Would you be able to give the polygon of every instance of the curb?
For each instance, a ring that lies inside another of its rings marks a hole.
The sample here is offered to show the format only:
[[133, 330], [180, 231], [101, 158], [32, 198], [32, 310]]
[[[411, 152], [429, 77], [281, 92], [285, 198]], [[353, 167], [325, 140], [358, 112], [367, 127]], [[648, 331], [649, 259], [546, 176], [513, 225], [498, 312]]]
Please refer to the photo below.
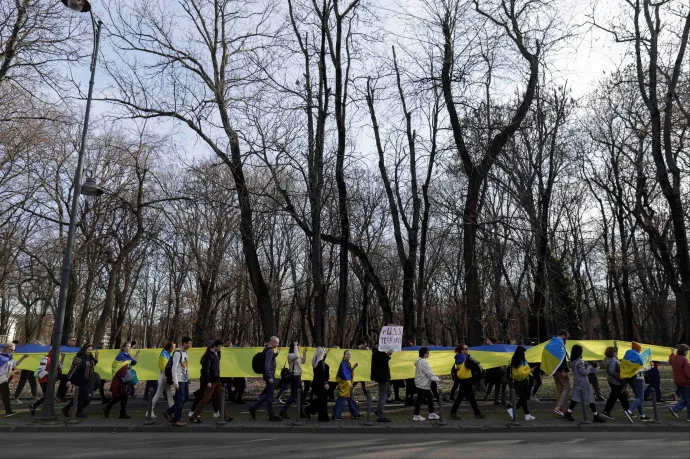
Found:
[[546, 432], [560, 433], [573, 432], [604, 432], [621, 433], [625, 432], [646, 433], [690, 433], [690, 426], [677, 425], [660, 423], [620, 425], [581, 424], [557, 426], [506, 425], [502, 426], [462, 426], [458, 425], [436, 426], [432, 424], [417, 427], [407, 426], [336, 426], [330, 427], [315, 425], [281, 427], [271, 426], [233, 425], [218, 426], [210, 424], [184, 428], [176, 428], [166, 425], [101, 425], [79, 424], [75, 425], [61, 424], [30, 424], [0, 425], [0, 433], [57, 433], [61, 432], [80, 433], [110, 433], [114, 434], [141, 433], [167, 433], [171, 432], [188, 433], [223, 433], [227, 434], [250, 433], [267, 433], [276, 434], [285, 433], [362, 434], [405, 434], [428, 433], [466, 434], [489, 433], [512, 434]]

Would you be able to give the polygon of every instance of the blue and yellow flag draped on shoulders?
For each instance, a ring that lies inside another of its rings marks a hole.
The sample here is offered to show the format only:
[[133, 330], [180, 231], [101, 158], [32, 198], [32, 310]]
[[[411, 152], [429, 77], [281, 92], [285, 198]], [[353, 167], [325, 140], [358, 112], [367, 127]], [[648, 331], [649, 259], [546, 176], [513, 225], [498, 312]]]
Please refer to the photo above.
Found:
[[648, 369], [651, 365], [651, 350], [647, 349], [641, 353], [640, 353], [633, 349], [629, 349], [625, 354], [620, 363], [620, 372], [621, 378], [631, 378], [641, 371]]
[[548, 376], [552, 376], [556, 371], [566, 357], [567, 353], [566, 351], [565, 342], [560, 337], [553, 337], [545, 346], [542, 353], [541, 366], [541, 370]]
[[112, 376], [116, 375], [118, 371], [122, 368], [126, 366], [128, 367], [132, 362], [132, 357], [127, 353], [120, 351], [118, 355], [115, 358], [112, 364]]

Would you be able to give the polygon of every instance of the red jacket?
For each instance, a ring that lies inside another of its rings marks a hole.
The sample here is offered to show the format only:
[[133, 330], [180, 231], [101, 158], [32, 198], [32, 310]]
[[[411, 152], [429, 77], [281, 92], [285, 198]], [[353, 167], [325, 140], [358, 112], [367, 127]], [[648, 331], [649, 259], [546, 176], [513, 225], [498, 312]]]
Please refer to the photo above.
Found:
[[673, 369], [673, 376], [675, 384], [680, 387], [690, 387], [690, 362], [686, 356], [680, 355], [671, 355], [669, 359]]

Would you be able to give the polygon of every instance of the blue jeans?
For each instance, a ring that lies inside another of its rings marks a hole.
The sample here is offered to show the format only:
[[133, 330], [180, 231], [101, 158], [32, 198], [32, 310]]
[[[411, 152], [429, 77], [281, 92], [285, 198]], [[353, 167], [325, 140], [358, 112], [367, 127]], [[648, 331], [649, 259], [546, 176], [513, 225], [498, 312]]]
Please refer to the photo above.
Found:
[[268, 378], [264, 378], [266, 389], [264, 393], [259, 397], [258, 401], [251, 405], [250, 410], [255, 410], [259, 408], [262, 404], [266, 403], [268, 413], [271, 417], [275, 415], [273, 408], [273, 402], [274, 384], [271, 382], [270, 384]]
[[282, 411], [286, 412], [287, 410], [296, 399], [297, 398], [298, 388], [301, 392], [302, 388], [301, 379], [301, 375], [293, 375], [291, 386], [291, 393], [284, 406]]
[[187, 382], [179, 382], [178, 385], [179, 386], [175, 393], [175, 401], [174, 405], [166, 410], [166, 413], [172, 414], [172, 422], [179, 421], [182, 416], [183, 407], [188, 398], [189, 394], [188, 387], [189, 387]]
[[644, 416], [643, 404], [644, 398], [644, 379], [633, 378], [635, 379], [630, 380], [630, 386], [633, 391], [635, 398], [630, 404], [629, 411], [632, 412], [637, 409], [640, 415]]
[[347, 404], [351, 415], [354, 417], [360, 415], [358, 407], [356, 403], [353, 398], [347, 397], [339, 397], [336, 401], [334, 408], [333, 416], [337, 418], [341, 417], [343, 410], [343, 405]]
[[686, 387], [678, 387], [681, 393], [681, 397], [677, 404], [672, 408], [675, 413], [680, 413], [685, 407], [687, 410], [687, 419], [690, 420], [690, 386]]

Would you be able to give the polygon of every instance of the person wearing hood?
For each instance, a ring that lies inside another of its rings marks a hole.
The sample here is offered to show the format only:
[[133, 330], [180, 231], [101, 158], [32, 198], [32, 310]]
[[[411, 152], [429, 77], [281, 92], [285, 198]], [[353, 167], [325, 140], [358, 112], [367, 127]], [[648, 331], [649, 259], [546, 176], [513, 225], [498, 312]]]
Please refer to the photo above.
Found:
[[330, 377], [329, 366], [325, 363], [326, 353], [323, 347], [318, 346], [312, 359], [313, 377], [311, 386], [315, 396], [306, 410], [307, 415], [318, 414], [318, 422], [329, 422], [328, 409], [327, 405], [328, 399], [328, 390], [329, 386], [328, 382]]
[[2, 399], [5, 411], [5, 418], [19, 414], [16, 412], [12, 411], [10, 403], [10, 396], [9, 381], [13, 378], [17, 365], [21, 364], [23, 360], [29, 356], [25, 355], [16, 362], [13, 357], [15, 349], [16, 348], [14, 343], [8, 343], [3, 346], [3, 350], [0, 353], [0, 395]]
[[115, 404], [121, 403], [120, 412], [120, 419], [130, 419], [131, 417], [127, 414], [126, 409], [131, 382], [124, 382], [130, 368], [137, 364], [137, 360], [140, 350], [137, 351], [133, 358], [129, 353], [132, 346], [131, 342], [126, 342], [122, 347], [112, 364], [113, 372], [113, 376], [110, 388], [112, 395], [112, 401], [104, 407], [103, 410], [105, 417], [109, 417], [110, 411]]
[[393, 351], [384, 352], [379, 350], [377, 345], [372, 348], [372, 355], [370, 379], [378, 383], [378, 405], [375, 414], [378, 422], [386, 423], [391, 421], [384, 416], [385, 403], [388, 395], [390, 380], [391, 376], [389, 362]]
[[457, 371], [457, 376], [460, 381], [459, 393], [450, 410], [450, 419], [459, 420], [457, 416], [457, 412], [461, 403], [464, 398], [468, 400], [473, 410], [476, 419], [484, 419], [485, 417], [480, 411], [476, 401], [473, 386], [473, 377], [471, 369], [472, 366], [478, 367], [479, 363], [470, 356], [468, 352], [468, 346], [461, 344], [456, 347], [455, 364]]
[[434, 420], [439, 419], [439, 417], [434, 411], [433, 397], [431, 393], [431, 381], [440, 382], [440, 378], [435, 375], [432, 370], [430, 365], [427, 360], [430, 354], [430, 350], [426, 347], [419, 348], [419, 356], [415, 363], [415, 386], [417, 390], [417, 396], [414, 411], [413, 421], [425, 421], [424, 417], [420, 416], [420, 409], [422, 404], [426, 399], [429, 413], [428, 418]]
[[351, 415], [353, 419], [361, 419], [357, 404], [352, 397], [353, 382], [354, 376], [354, 371], [358, 365], [356, 362], [353, 366], [350, 361], [352, 355], [350, 350], [345, 350], [337, 375], [338, 389], [338, 398], [335, 403], [333, 415], [333, 420], [341, 420], [343, 405], [347, 404]]
[[625, 389], [625, 384], [621, 378], [620, 371], [620, 362], [617, 357], [619, 351], [614, 347], [608, 347], [605, 351], [605, 357], [603, 364], [606, 370], [607, 377], [607, 381], [610, 387], [610, 394], [601, 415], [605, 418], [611, 420], [615, 419], [611, 415], [611, 411], [615, 405], [616, 401], [620, 401], [621, 405], [626, 412], [629, 408], [629, 402], [627, 392]]
[[582, 346], [575, 344], [571, 350], [571, 361], [570, 365], [574, 376], [573, 389], [571, 396], [571, 401], [565, 416], [568, 421], [574, 421], [572, 414], [577, 403], [588, 403], [594, 415], [593, 422], [598, 423], [605, 423], [606, 421], [599, 415], [594, 402], [594, 392], [589, 380], [588, 375], [593, 372], [596, 372], [596, 368], [586, 363], [582, 358], [583, 352]]

